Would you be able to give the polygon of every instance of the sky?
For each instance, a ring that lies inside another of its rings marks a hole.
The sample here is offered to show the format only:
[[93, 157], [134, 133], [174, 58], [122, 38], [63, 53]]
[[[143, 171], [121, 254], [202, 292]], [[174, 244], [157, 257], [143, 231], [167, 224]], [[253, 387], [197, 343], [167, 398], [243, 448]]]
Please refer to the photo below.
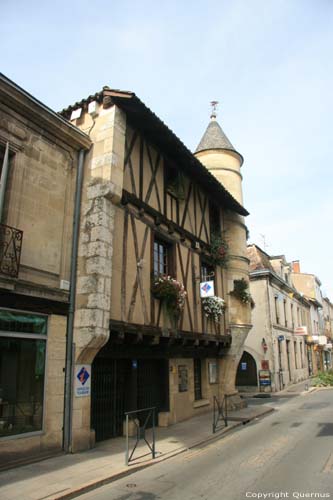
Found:
[[209, 122], [211, 100], [219, 100], [218, 121], [229, 139], [245, 160], [242, 168], [244, 203], [250, 214], [246, 221], [250, 231], [250, 243], [255, 243], [272, 255], [285, 254], [287, 261], [299, 260], [302, 272], [316, 274], [321, 281], [323, 293], [333, 300], [333, 270], [332, 259], [333, 237], [333, 184], [332, 163], [333, 141], [332, 127], [333, 103], [333, 0], [269, 0], [169, 1], [165, 3], [153, 1], [58, 0], [54, 2], [27, 0], [2, 0], [0, 22], [1, 72], [51, 108], [57, 111], [100, 90], [104, 86], [134, 91], [142, 101], [160, 117], [192, 151], [196, 148]]

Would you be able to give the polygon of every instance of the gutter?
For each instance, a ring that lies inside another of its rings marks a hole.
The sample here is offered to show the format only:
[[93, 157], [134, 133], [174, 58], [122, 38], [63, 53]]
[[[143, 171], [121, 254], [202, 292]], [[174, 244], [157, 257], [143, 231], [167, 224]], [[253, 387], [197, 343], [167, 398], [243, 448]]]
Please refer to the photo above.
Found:
[[80, 219], [84, 164], [85, 150], [81, 149], [78, 156], [78, 163], [76, 183], [73, 230], [71, 258], [69, 307], [68, 316], [66, 338], [66, 354], [65, 375], [64, 398], [64, 414], [63, 437], [63, 447], [66, 452], [71, 452], [72, 432], [72, 403], [73, 371], [73, 362], [74, 358], [73, 347], [74, 323], [75, 302], [76, 288], [77, 265], [79, 237]]

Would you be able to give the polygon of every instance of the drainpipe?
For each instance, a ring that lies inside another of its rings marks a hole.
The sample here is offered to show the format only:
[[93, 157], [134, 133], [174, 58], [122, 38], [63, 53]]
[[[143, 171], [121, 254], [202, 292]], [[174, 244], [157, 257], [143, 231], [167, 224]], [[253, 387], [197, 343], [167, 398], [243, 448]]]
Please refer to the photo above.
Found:
[[9, 142], [7, 142], [6, 145], [5, 153], [3, 162], [1, 175], [0, 182], [0, 223], [2, 222], [3, 216], [5, 197], [6, 190], [7, 184], [7, 180], [9, 168]]
[[70, 284], [69, 310], [68, 317], [66, 339], [66, 355], [64, 397], [64, 424], [63, 447], [66, 452], [71, 452], [72, 430], [71, 426], [72, 418], [72, 397], [73, 375], [73, 334], [75, 306], [77, 261], [79, 237], [81, 199], [82, 193], [84, 162], [85, 150], [81, 149], [79, 152], [76, 185], [74, 213], [71, 259]]

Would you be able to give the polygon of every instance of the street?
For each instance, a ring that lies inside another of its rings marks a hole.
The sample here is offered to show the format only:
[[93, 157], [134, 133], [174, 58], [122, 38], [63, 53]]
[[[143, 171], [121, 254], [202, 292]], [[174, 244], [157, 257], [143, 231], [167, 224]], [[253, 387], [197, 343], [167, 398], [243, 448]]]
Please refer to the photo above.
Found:
[[273, 405], [277, 410], [264, 418], [253, 422], [232, 432], [225, 437], [207, 446], [193, 449], [176, 457], [80, 496], [80, 500], [139, 500], [172, 499], [192, 500], [196, 499], [211, 500], [217, 499], [240, 500], [247, 498], [333, 498], [333, 389], [325, 389], [302, 396], [297, 396], [274, 400]]

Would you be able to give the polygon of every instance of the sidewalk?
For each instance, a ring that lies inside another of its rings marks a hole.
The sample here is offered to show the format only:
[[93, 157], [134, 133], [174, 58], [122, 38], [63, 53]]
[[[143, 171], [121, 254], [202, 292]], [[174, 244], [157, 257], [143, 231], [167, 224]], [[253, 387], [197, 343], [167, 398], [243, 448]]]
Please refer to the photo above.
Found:
[[260, 396], [264, 397], [267, 396], [267, 401], [269, 404], [269, 397], [284, 397], [301, 395], [305, 395], [312, 392], [318, 388], [311, 386], [311, 378], [302, 381], [295, 384], [292, 384], [286, 387], [282, 390], [274, 392], [264, 392], [260, 393], [258, 389], [252, 392], [250, 391], [243, 391], [239, 390], [239, 393], [243, 399], [248, 399], [252, 398], [256, 396]]
[[156, 428], [156, 458], [152, 460], [147, 446], [139, 445], [133, 458], [137, 457], [129, 466], [125, 466], [125, 438], [117, 438], [99, 443], [94, 449], [75, 454], [62, 455], [6, 471], [0, 472], [0, 500], [16, 500], [20, 498], [27, 500], [50, 500], [69, 499], [138, 470], [155, 464], [195, 447], [223, 437], [229, 431], [247, 421], [253, 420], [273, 411], [269, 406], [255, 406], [228, 413], [231, 419], [226, 429], [222, 423], [221, 428], [216, 434], [212, 434], [212, 412], [191, 419], [166, 428]]

